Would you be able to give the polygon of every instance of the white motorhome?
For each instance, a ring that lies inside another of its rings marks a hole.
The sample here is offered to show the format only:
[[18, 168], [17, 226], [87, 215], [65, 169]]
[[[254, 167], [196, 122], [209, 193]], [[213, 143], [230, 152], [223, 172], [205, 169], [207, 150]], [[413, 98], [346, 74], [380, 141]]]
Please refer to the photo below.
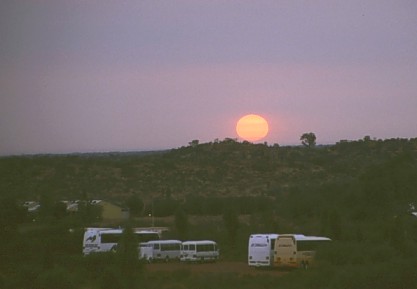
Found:
[[279, 234], [253, 234], [249, 236], [248, 249], [248, 265], [256, 267], [269, 267], [273, 266], [275, 241]]
[[202, 241], [186, 241], [182, 243], [181, 253], [180, 257], [180, 261], [185, 262], [200, 262], [215, 261], [219, 259], [219, 252], [216, 241], [207, 240]]
[[153, 250], [152, 255], [152, 259], [150, 260], [160, 261], [164, 261], [166, 262], [174, 260], [178, 260], [180, 259], [182, 242], [178, 240], [157, 240], [153, 241], [150, 241], [146, 243], [151, 246]]
[[[117, 245], [121, 238], [124, 229], [100, 228], [86, 228], [84, 233], [83, 244], [83, 254], [87, 255], [94, 252], [102, 252], [117, 251]], [[137, 239], [138, 243], [145, 242], [153, 240], [160, 240], [160, 232], [154, 230], [134, 229], [133, 228], [133, 232]]]
[[308, 236], [303, 235], [299, 234], [285, 234], [279, 236], [275, 242], [274, 257], [274, 266], [280, 267], [299, 268], [297, 267], [307, 268], [313, 264], [314, 258], [317, 248], [332, 240], [326, 237]]

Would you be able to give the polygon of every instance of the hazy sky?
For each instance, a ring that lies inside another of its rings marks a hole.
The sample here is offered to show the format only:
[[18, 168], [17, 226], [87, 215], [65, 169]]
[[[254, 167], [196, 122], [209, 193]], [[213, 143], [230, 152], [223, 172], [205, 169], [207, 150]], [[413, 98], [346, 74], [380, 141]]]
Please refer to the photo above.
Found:
[[269, 121], [270, 133], [264, 140], [271, 144], [300, 144], [299, 138], [303, 132], [315, 132], [318, 143], [334, 143], [342, 139], [356, 140], [368, 135], [374, 138], [417, 138], [417, 0], [338, 1], [222, 0], [155, 0], [115, 1], [0, 0], [0, 155], [19, 154], [150, 150], [182, 147], [195, 139], [205, 142], [228, 137], [236, 138], [235, 125], [241, 116], [251, 113], [262, 115]]

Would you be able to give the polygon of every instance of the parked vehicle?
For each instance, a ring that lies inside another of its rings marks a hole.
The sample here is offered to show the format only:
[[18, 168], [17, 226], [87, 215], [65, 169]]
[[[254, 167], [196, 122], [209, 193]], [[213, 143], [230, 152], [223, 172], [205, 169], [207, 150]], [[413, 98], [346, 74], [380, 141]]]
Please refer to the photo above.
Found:
[[275, 242], [279, 234], [253, 234], [249, 236], [248, 249], [248, 265], [256, 267], [269, 267], [273, 266]]
[[[103, 228], [86, 228], [84, 233], [83, 244], [83, 254], [87, 255], [94, 252], [103, 252], [116, 251], [123, 232], [123, 229]], [[139, 243], [154, 240], [160, 240], [160, 232], [154, 230], [138, 229], [133, 229], [133, 232], [136, 237], [139, 247]]]
[[180, 259], [182, 242], [178, 240], [156, 240], [154, 241], [150, 241], [145, 244], [148, 244], [152, 249], [152, 256], [151, 260], [168, 262], [174, 260], [178, 260]]
[[326, 237], [306, 236], [298, 234], [286, 234], [284, 235], [279, 235], [275, 243], [274, 256], [274, 266], [280, 267], [299, 268], [297, 267], [307, 268], [313, 264], [316, 251], [319, 247], [328, 242], [332, 240]]
[[180, 257], [180, 261], [185, 262], [200, 262], [215, 261], [219, 259], [219, 252], [216, 241], [207, 240], [202, 241], [186, 241], [182, 243], [181, 253]]
[[143, 242], [139, 244], [139, 258], [140, 260], [144, 260], [149, 263], [152, 262], [153, 258], [153, 245], [148, 243], [149, 242]]

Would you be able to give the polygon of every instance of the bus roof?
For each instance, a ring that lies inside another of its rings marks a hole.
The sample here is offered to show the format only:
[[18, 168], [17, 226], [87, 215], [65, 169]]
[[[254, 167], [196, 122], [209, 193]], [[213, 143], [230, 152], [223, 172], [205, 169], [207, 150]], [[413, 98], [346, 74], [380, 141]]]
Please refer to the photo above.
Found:
[[287, 237], [295, 238], [295, 240], [300, 241], [330, 241], [331, 239], [326, 237], [316, 236], [306, 236], [302, 234], [282, 234], [281, 236], [280, 234], [278, 238], [282, 238]]
[[[85, 231], [93, 231], [110, 234], [117, 234], [122, 233], [124, 229], [120, 228], [93, 228], [89, 227], [91, 228], [85, 228]], [[161, 232], [157, 230], [153, 229], [139, 228], [133, 228], [133, 232], [136, 234], [140, 233], [141, 234], [152, 234], [156, 233], [160, 234]]]
[[85, 228], [85, 231], [101, 231], [115, 229], [113, 228], [108, 228], [92, 227], [89, 227]]
[[[159, 232], [168, 231], [168, 228], [166, 227], [134, 227], [136, 228], [132, 228], [132, 230], [137, 231], [146, 231]], [[106, 227], [87, 227], [86, 226], [85, 231], [92, 230], [98, 231], [111, 230], [122, 230], [125, 228], [118, 227], [114, 228]]]
[[194, 244], [216, 244], [216, 242], [211, 240], [201, 240], [197, 241], [188, 241], [182, 242], [183, 245]]
[[162, 244], [174, 243], [181, 244], [182, 242], [178, 240], [154, 240], [146, 242], [149, 244], [153, 244], [157, 243]]
[[105, 234], [122, 234], [123, 230], [121, 229], [110, 229], [108, 230], [100, 230], [100, 233]]
[[278, 234], [252, 234], [251, 233], [250, 238], [254, 238], [256, 237], [261, 238], [265, 237], [272, 238], [276, 238], [280, 235]]

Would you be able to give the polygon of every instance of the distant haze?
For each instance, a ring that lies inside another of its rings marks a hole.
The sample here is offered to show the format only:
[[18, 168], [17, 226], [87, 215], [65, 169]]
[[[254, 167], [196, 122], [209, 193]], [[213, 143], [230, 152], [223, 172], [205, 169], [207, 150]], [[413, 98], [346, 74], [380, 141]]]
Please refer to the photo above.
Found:
[[23, 0], [2, 2], [0, 12], [0, 155], [55, 153], [154, 150], [181, 147], [196, 139], [205, 142], [228, 137], [237, 138], [235, 127], [239, 118], [246, 114], [259, 114], [268, 120], [270, 132], [263, 141], [283, 145], [300, 143], [299, 138], [305, 132], [315, 132], [318, 143], [334, 143], [342, 139], [358, 139], [368, 135], [372, 138], [417, 138], [417, 1], [325, 1], [248, 1], [215, 0], [211, 1], [177, 0], [165, 1], [81, 1]]

